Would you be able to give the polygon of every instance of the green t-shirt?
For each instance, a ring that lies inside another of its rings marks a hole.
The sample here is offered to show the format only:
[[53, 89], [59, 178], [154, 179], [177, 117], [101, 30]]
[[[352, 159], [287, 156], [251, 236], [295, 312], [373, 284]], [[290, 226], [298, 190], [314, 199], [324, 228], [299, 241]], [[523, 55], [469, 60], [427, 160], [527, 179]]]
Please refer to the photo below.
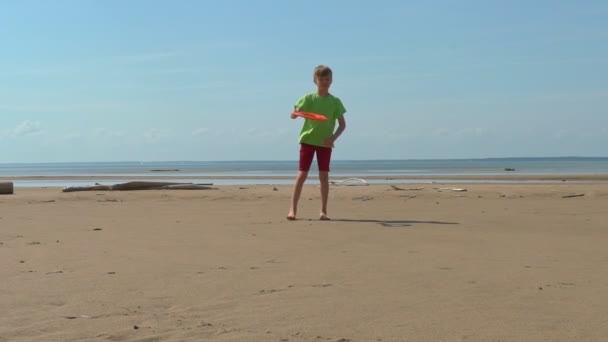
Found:
[[340, 99], [330, 94], [324, 97], [315, 92], [306, 95], [300, 98], [296, 103], [294, 107], [304, 112], [310, 112], [320, 114], [328, 118], [328, 121], [318, 121], [306, 119], [302, 128], [299, 142], [302, 143], [317, 146], [324, 146], [323, 141], [334, 134], [335, 124], [337, 119], [343, 116], [346, 111]]

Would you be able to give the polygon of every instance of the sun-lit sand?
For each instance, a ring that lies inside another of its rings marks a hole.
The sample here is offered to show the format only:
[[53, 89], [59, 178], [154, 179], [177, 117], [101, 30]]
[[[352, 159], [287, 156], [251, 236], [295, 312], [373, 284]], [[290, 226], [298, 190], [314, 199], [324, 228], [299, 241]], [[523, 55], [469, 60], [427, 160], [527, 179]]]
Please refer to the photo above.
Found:
[[330, 198], [330, 222], [318, 222], [319, 193], [316, 185], [306, 185], [296, 223], [285, 220], [291, 191], [289, 186], [238, 186], [202, 191], [163, 191], [63, 193], [58, 189], [16, 189], [16, 195], [0, 196], [0, 341], [591, 341], [604, 341], [608, 335], [608, 183], [584, 184], [452, 185], [469, 190], [464, 192], [434, 189], [448, 185], [398, 185], [404, 189], [421, 187], [425, 189], [396, 191], [386, 184], [364, 187], [332, 186]]

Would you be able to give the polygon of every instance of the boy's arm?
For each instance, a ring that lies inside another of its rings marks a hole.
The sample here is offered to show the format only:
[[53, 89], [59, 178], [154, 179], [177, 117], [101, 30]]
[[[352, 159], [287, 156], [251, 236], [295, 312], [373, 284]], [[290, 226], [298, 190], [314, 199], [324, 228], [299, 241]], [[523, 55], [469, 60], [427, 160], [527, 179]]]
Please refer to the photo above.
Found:
[[344, 117], [345, 116], [341, 116], [337, 119], [338, 121], [339, 126], [338, 128], [332, 136], [331, 138], [325, 140], [324, 142], [327, 147], [333, 147], [334, 142], [339, 138], [346, 128], [346, 121]]
[[342, 133], [343, 133], [346, 128], [346, 122], [344, 117], [344, 113], [346, 113], [346, 109], [345, 109], [343, 104], [338, 98], [337, 102], [338, 106], [337, 110], [339, 127], [338, 128], [332, 137], [333, 141], [337, 140]]
[[345, 116], [342, 116], [338, 118], [339, 127], [338, 128], [332, 137], [332, 138], [334, 141], [338, 139], [341, 134], [343, 133], [346, 128], [346, 121], [344, 117]]
[[[306, 111], [302, 108], [306, 106], [307, 106], [307, 96], [305, 95], [298, 100], [294, 106], [294, 111], [298, 112], [302, 111]], [[298, 117], [292, 113], [290, 114], [291, 119], [295, 119]]]

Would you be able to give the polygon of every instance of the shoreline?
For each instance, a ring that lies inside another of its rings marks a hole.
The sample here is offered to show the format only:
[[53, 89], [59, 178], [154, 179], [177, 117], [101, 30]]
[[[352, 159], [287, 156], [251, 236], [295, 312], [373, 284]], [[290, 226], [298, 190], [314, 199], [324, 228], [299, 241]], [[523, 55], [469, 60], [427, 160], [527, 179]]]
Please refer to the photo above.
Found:
[[[430, 180], [453, 181], [608, 181], [608, 174], [515, 174], [511, 175], [500, 174], [496, 175], [343, 175], [335, 175], [330, 178], [335, 179], [358, 178], [368, 180]], [[207, 176], [203, 175], [193, 176], [172, 176], [164, 175], [128, 176], [123, 175], [117, 176], [106, 175], [102, 176], [23, 176], [13, 177], [1, 176], [0, 181], [107, 181], [122, 180], [126, 181], [135, 180], [239, 180], [290, 180], [295, 178], [295, 173], [294, 176], [273, 176], [269, 175], [261, 176]], [[309, 176], [314, 177], [314, 174]]]

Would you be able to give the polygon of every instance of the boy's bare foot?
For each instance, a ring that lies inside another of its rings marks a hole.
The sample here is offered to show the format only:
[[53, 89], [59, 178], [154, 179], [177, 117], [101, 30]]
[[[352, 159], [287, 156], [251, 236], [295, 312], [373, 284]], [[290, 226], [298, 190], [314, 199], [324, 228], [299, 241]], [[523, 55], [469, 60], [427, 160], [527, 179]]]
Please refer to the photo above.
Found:
[[296, 215], [294, 211], [292, 210], [290, 210], [290, 211], [286, 218], [291, 221], [296, 220]]
[[320, 216], [320, 220], [328, 221], [331, 220], [325, 213], [321, 213]]

